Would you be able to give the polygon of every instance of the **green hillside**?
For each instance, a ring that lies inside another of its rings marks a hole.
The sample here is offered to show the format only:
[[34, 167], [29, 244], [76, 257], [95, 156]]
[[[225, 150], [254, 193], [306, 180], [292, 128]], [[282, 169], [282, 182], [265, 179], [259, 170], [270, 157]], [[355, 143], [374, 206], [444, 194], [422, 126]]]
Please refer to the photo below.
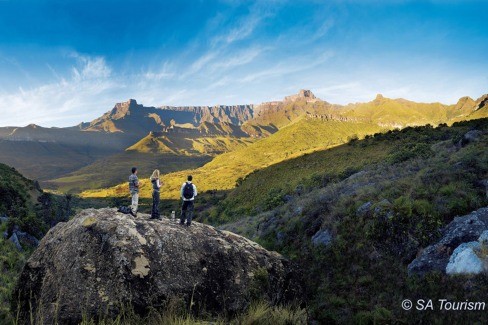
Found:
[[[440, 230], [455, 217], [488, 205], [484, 180], [488, 179], [488, 119], [457, 123], [450, 127], [410, 127], [400, 131], [391, 131], [321, 152], [317, 152], [280, 163], [258, 171], [249, 176], [223, 200], [202, 215], [203, 220], [214, 223], [226, 223], [222, 228], [239, 233], [289, 257], [300, 266], [307, 283], [307, 297], [312, 319], [324, 324], [446, 324], [485, 323], [488, 319], [485, 313], [452, 313], [404, 311], [401, 307], [403, 299], [447, 299], [458, 301], [485, 301], [486, 275], [453, 277], [434, 273], [421, 278], [407, 275], [407, 266], [421, 250], [439, 238]], [[332, 240], [328, 246], [315, 246], [311, 239], [320, 232], [328, 232]], [[469, 130], [483, 131], [478, 139], [470, 143], [460, 141]]]
[[15, 284], [16, 279], [24, 264], [27, 256], [25, 252], [19, 252], [12, 242], [6, 240], [3, 235], [5, 231], [10, 232], [15, 223], [22, 228], [22, 230], [27, 231], [36, 236], [40, 236], [48, 229], [46, 223], [37, 217], [36, 212], [41, 211], [36, 205], [43, 196], [38, 184], [26, 178], [14, 169], [4, 164], [0, 164], [0, 217], [8, 217], [8, 221], [0, 222], [0, 324], [10, 324], [11, 320], [9, 312], [11, 292]]
[[[99, 160], [64, 177], [47, 182], [48, 187], [59, 192], [72, 192], [76, 193], [84, 190], [110, 187], [125, 181], [129, 177], [132, 166], [138, 166], [140, 177], [149, 177], [154, 169], [159, 169], [161, 173], [165, 174], [188, 168], [198, 168], [211, 160], [211, 156], [204, 155], [192, 156], [146, 152], [140, 152], [133, 150], [128, 150], [121, 153]], [[125, 185], [124, 190], [124, 195], [127, 189]]]
[[3, 164], [0, 164], [0, 215], [7, 215], [21, 217], [25, 217], [34, 211], [34, 206], [41, 195], [42, 194], [38, 184], [24, 177], [13, 168]]
[[395, 127], [399, 127], [430, 124], [435, 125], [448, 122], [455, 117], [468, 115], [473, 109], [471, 105], [474, 101], [460, 105], [446, 105], [439, 103], [418, 103], [402, 99], [391, 99], [378, 95], [375, 100], [365, 103], [351, 104], [343, 108], [342, 111], [345, 116], [358, 118], [385, 125], [390, 125]]
[[153, 133], [153, 132], [138, 142], [127, 149], [129, 151], [137, 151], [143, 153], [159, 153], [161, 154], [170, 153], [178, 155], [216, 155], [231, 151], [248, 145], [254, 142], [253, 138], [247, 137], [240, 137], [220, 135], [213, 135], [207, 136], [199, 135], [171, 135], [164, 133]]
[[0, 217], [5, 218], [0, 221], [0, 324], [14, 324], [13, 316], [9, 312], [11, 296], [11, 292], [20, 273], [28, 257], [34, 249], [31, 242], [18, 236], [22, 251], [18, 250], [15, 245], [4, 237], [5, 232], [8, 238], [16, 231], [24, 232], [40, 240], [49, 229], [61, 221], [65, 221], [76, 212], [79, 199], [68, 195], [58, 196], [45, 192], [40, 188], [38, 183], [28, 179], [14, 169], [4, 164], [0, 164]]
[[[266, 167], [284, 160], [299, 156], [316, 150], [328, 148], [342, 144], [355, 137], [360, 137], [380, 131], [379, 127], [371, 124], [350, 122], [330, 121], [303, 118], [298, 121], [284, 128], [267, 138], [261, 139], [251, 145], [218, 156], [202, 167], [194, 170], [185, 170], [164, 175], [162, 179], [165, 183], [164, 189], [161, 193], [161, 198], [178, 198], [180, 186], [188, 174], [192, 173], [200, 191], [228, 189], [234, 188], [237, 180], [258, 169]], [[82, 197], [98, 197], [126, 195], [126, 187], [125, 183], [109, 189], [82, 192]], [[142, 187], [141, 197], [150, 197], [150, 187]]]

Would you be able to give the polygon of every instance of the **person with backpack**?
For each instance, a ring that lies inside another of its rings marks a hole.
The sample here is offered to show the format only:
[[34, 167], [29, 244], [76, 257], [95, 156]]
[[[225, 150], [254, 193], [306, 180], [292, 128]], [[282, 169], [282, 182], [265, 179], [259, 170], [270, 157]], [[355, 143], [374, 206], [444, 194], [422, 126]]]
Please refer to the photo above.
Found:
[[150, 219], [159, 219], [160, 217], [159, 205], [160, 201], [160, 189], [161, 185], [159, 177], [160, 177], [160, 172], [156, 168], [152, 174], [150, 178], [152, 185], [153, 190], [152, 195], [152, 206], [151, 215]]
[[[186, 226], [190, 226], [192, 221], [194, 206], [194, 200], [197, 195], [197, 190], [196, 186], [192, 182], [192, 177], [193, 176], [189, 175], [186, 182], [182, 185], [180, 193], [183, 201], [183, 204], [181, 212], [180, 222], [181, 226], [185, 224], [185, 218], [186, 220]], [[185, 214], [188, 210], [188, 215]]]
[[132, 171], [132, 173], [129, 177], [129, 190], [132, 198], [132, 202], [130, 214], [135, 217], [137, 216], [138, 203], [139, 193], [139, 188], [141, 184], [138, 179], [137, 174], [137, 168], [133, 167], [131, 171]]

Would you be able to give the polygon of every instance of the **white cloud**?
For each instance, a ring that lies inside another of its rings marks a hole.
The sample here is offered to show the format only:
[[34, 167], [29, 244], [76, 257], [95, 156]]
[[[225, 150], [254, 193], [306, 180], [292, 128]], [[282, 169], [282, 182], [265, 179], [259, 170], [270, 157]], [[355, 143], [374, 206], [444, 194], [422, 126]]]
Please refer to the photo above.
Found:
[[122, 83], [111, 78], [111, 70], [102, 57], [91, 58], [84, 56], [77, 56], [77, 66], [72, 68], [72, 76], [68, 80], [61, 77], [58, 81], [30, 89], [19, 88], [17, 92], [8, 94], [0, 94], [0, 108], [2, 116], [2, 125], [23, 126], [34, 122], [43, 126], [67, 126], [74, 125], [82, 121], [88, 121], [100, 114], [102, 110], [106, 110], [115, 103], [102, 95], [117, 91], [124, 87]]

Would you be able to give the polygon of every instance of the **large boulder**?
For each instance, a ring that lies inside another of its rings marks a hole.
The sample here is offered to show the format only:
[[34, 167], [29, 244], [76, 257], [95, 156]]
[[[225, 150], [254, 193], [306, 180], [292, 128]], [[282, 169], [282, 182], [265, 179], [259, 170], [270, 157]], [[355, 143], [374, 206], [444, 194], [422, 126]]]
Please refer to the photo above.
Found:
[[[488, 230], [488, 208], [484, 207], [465, 216], [457, 217], [443, 230], [441, 239], [436, 243], [425, 248], [418, 257], [411, 262], [408, 267], [409, 274], [415, 274], [422, 275], [433, 271], [445, 273], [451, 256], [455, 249], [461, 244], [476, 241], [485, 230]], [[464, 261], [468, 257], [465, 252], [462, 256]]]
[[301, 286], [288, 260], [277, 253], [268, 251], [248, 239], [226, 231], [220, 231], [210, 226], [194, 222], [191, 227], [181, 226], [168, 220], [149, 220], [147, 215], [141, 215], [137, 218], [107, 208], [98, 210], [92, 209], [84, 210], [69, 222], [58, 224], [48, 232], [26, 264], [13, 293], [13, 308], [19, 312], [20, 323], [30, 322], [30, 315], [36, 315], [35, 323], [52, 324], [56, 319], [59, 324], [79, 324], [83, 315], [96, 319], [101, 314], [110, 317], [117, 316], [122, 305], [131, 304], [137, 313], [145, 314], [148, 307], [160, 307], [172, 299], [181, 299], [186, 302], [193, 301], [192, 310], [206, 310], [206, 312], [231, 314], [242, 311], [257, 294], [275, 304], [289, 301], [301, 295]]

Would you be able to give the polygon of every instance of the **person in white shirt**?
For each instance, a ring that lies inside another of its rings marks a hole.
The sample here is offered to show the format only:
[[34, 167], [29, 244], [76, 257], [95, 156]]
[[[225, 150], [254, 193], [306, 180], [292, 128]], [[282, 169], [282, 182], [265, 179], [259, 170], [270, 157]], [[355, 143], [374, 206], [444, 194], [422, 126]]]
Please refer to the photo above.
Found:
[[[197, 195], [197, 190], [196, 186], [192, 182], [192, 177], [193, 176], [189, 175], [186, 182], [182, 185], [180, 193], [181, 197], [183, 200], [183, 204], [181, 212], [180, 222], [181, 226], [185, 224], [185, 218], [186, 220], [186, 226], [190, 226], [192, 221], [194, 206], [194, 200]], [[186, 213], [188, 210], [188, 214]]]
[[134, 167], [131, 169], [132, 173], [129, 177], [129, 189], [132, 199], [131, 210], [130, 212], [132, 216], [136, 217], [137, 215], [138, 206], [139, 190], [141, 184], [138, 179], [137, 174], [137, 169], [138, 168]]

